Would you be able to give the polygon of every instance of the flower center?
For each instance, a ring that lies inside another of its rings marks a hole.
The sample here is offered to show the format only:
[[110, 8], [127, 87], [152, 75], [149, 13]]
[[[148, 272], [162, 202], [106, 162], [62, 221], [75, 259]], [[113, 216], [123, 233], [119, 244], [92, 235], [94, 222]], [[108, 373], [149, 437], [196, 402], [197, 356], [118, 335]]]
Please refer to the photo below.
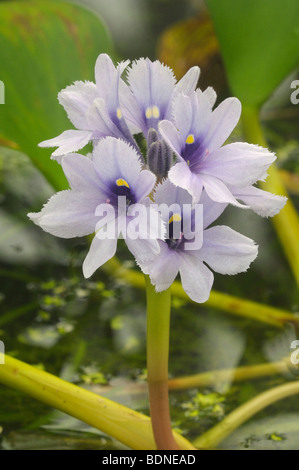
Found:
[[136, 203], [136, 198], [128, 182], [123, 178], [118, 178], [110, 186], [109, 194], [107, 194], [108, 199], [111, 205], [115, 206], [116, 208], [119, 204], [119, 197], [125, 197], [126, 199], [126, 206]]
[[151, 106], [147, 107], [146, 112], [145, 110], [145, 115], [147, 119], [153, 119], [151, 118], [158, 119], [159, 119], [160, 115], [160, 110], [158, 106], [156, 105]]
[[194, 134], [189, 134], [185, 140], [186, 144], [184, 150], [183, 148], [182, 156], [190, 168], [191, 171], [196, 172], [202, 161], [202, 159], [204, 155], [204, 150], [202, 147], [202, 143], [200, 139], [199, 138], [195, 139]]
[[173, 249], [177, 249], [181, 244], [183, 239], [182, 226], [182, 218], [180, 214], [174, 213], [169, 219], [168, 223], [169, 225], [168, 234], [169, 238], [166, 241], [167, 244], [169, 248]]
[[122, 178], [120, 178], [116, 180], [116, 185], [119, 187], [126, 186], [124, 187], [130, 188], [129, 183], [128, 185], [127, 181]]
[[186, 144], [190, 144], [189, 145], [194, 143], [195, 141], [194, 135], [193, 134], [189, 134], [187, 138], [186, 139]]
[[117, 108], [116, 114], [118, 119], [120, 119], [118, 120], [122, 119], [123, 115], [121, 109], [119, 108]]

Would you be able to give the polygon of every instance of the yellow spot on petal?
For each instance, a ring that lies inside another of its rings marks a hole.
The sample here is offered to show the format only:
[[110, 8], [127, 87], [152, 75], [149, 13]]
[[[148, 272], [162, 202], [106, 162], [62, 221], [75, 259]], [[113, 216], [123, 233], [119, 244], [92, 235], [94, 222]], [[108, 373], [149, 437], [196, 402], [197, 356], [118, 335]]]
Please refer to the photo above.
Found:
[[169, 220], [169, 224], [173, 222], [180, 222], [182, 219], [180, 215], [181, 214], [173, 214]]
[[123, 115], [122, 116], [122, 112], [120, 108], [117, 108], [117, 114], [116, 112], [118, 119], [121, 119]]
[[190, 166], [190, 160], [187, 160], [187, 165]]
[[193, 134], [189, 134], [187, 138], [186, 139], [186, 143], [189, 144], [193, 144], [195, 140], [194, 137], [194, 135]]
[[130, 187], [126, 180], [125, 180], [121, 178], [117, 179], [116, 182], [117, 186], [126, 186], [127, 188], [131, 188]]
[[154, 105], [152, 108], [152, 113], [153, 117], [158, 119], [160, 116], [160, 111], [158, 107], [159, 106]]
[[147, 119], [148, 119], [152, 118], [153, 114], [152, 107], [148, 107], [146, 110], [145, 114]]

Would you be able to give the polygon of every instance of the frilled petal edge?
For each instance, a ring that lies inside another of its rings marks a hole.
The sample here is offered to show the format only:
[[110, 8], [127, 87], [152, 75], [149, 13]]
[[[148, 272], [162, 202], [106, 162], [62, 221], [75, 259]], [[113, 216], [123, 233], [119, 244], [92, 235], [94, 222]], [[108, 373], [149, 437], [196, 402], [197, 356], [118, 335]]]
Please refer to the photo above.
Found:
[[81, 149], [87, 145], [91, 139], [93, 134], [91, 131], [73, 130], [67, 130], [58, 136], [52, 139], [43, 141], [44, 142], [39, 143], [39, 147], [57, 147], [59, 148], [52, 153], [52, 158], [61, 161], [60, 157], [69, 153], [77, 151]]
[[204, 231], [203, 236], [203, 245], [200, 251], [200, 257], [216, 272], [223, 274], [227, 274], [231, 275], [246, 271], [249, 267], [251, 263], [256, 257], [258, 252], [258, 248], [252, 240], [226, 226], [215, 226]]
[[286, 205], [287, 197], [275, 195], [271, 193], [260, 189], [253, 186], [243, 188], [235, 187], [231, 187], [230, 189], [234, 196], [235, 197], [243, 202], [251, 208], [255, 212], [259, 215], [263, 217], [271, 217], [279, 213], [281, 209]]
[[209, 154], [200, 167], [203, 174], [209, 174], [220, 179], [227, 184], [236, 185], [240, 187], [252, 185], [259, 180], [264, 180], [267, 175], [267, 168], [275, 161], [276, 156], [267, 149], [259, 146], [241, 142], [236, 142], [225, 146]]

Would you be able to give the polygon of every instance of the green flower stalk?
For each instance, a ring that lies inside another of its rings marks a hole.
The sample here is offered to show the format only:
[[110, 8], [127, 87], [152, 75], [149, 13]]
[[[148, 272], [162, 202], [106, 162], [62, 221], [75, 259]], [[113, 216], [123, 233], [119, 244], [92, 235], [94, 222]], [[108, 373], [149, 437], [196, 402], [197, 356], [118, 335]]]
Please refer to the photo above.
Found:
[[172, 433], [169, 408], [168, 389], [168, 367], [169, 345], [170, 310], [171, 300], [170, 288], [160, 293], [156, 293], [153, 286], [150, 281], [149, 277], [145, 275], [146, 285], [147, 307], [147, 372], [152, 426], [156, 444], [158, 449], [163, 450], [177, 450], [178, 448]]

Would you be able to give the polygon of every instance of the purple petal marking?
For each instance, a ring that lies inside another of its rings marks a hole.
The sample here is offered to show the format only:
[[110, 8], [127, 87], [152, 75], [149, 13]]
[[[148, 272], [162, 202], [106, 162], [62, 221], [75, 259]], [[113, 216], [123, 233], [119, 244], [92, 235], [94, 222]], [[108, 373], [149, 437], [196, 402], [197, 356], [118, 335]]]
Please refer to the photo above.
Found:
[[148, 59], [139, 59], [132, 64], [128, 71], [128, 80], [130, 88], [141, 110], [142, 120], [138, 123], [138, 127], [142, 129], [146, 136], [149, 128], [157, 128], [158, 122], [164, 119], [175, 87], [175, 78], [171, 69], [157, 61], [153, 62]]

